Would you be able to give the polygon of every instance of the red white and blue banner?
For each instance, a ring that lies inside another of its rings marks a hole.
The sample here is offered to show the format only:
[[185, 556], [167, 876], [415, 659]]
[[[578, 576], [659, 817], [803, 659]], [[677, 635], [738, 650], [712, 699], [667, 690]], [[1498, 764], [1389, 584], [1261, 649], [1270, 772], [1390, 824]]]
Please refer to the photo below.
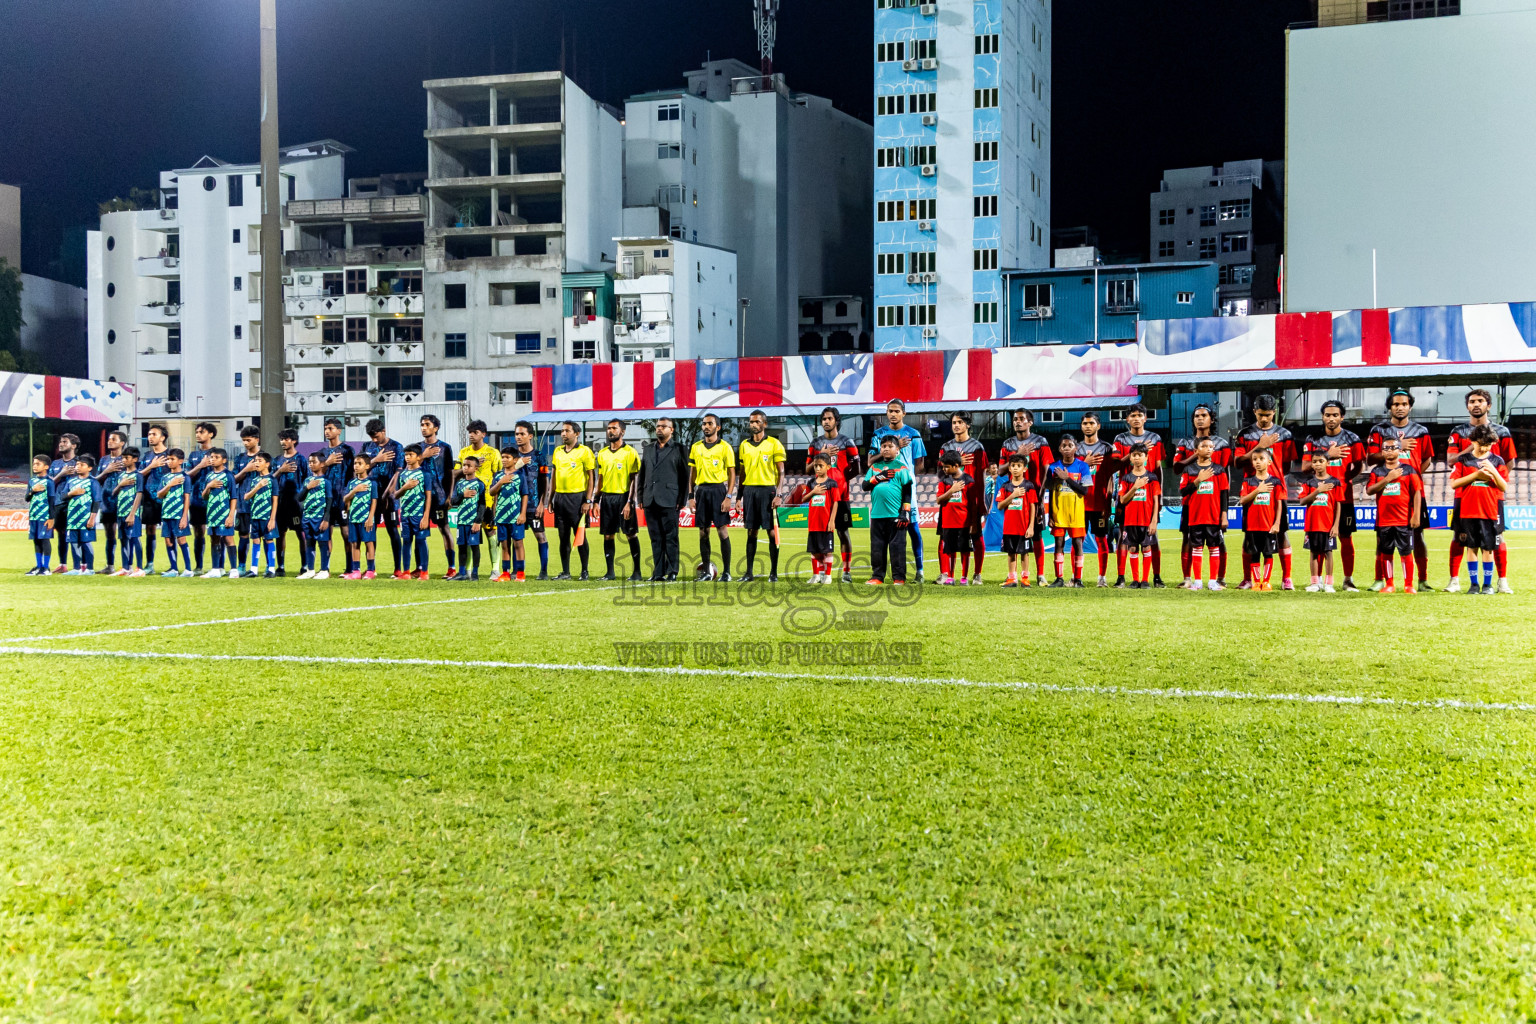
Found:
[[40, 419], [56, 419], [104, 423], [130, 423], [134, 417], [134, 397], [132, 386], [122, 383], [9, 372], [0, 372], [0, 416]]

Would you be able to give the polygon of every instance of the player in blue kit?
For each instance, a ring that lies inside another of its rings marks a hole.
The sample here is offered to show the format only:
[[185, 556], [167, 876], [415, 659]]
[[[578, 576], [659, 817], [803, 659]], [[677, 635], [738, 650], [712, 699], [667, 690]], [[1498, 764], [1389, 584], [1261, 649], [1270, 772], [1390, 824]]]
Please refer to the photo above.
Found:
[[353, 477], [342, 497], [347, 517], [347, 533], [354, 555], [365, 556], [368, 568], [364, 572], [359, 565], [350, 567], [344, 578], [350, 580], [375, 579], [376, 526], [378, 510], [378, 486], [371, 474], [372, 466], [371, 457], [363, 452], [353, 458]]
[[338, 528], [342, 529], [344, 550], [349, 567], [352, 560], [350, 544], [346, 538], [344, 510], [341, 503], [341, 495], [346, 488], [356, 450], [343, 440], [343, 421], [331, 416], [324, 421], [323, 431], [325, 446], [319, 452], [322, 458], [322, 471], [328, 485], [328, 492], [331, 504], [327, 518], [333, 530]]
[[286, 428], [278, 432], [280, 450], [273, 462], [272, 473], [277, 496], [276, 523], [277, 576], [285, 576], [286, 534], [292, 531], [298, 539], [302, 550], [302, 512], [300, 497], [303, 481], [308, 477], [308, 460], [296, 450], [299, 437], [297, 430]]
[[[474, 456], [463, 456], [460, 469], [460, 479], [456, 482], [451, 500], [450, 523], [457, 531], [460, 574], [455, 579], [477, 581], [480, 561], [481, 533], [485, 507], [485, 484], [478, 478], [479, 460]], [[469, 575], [465, 575], [464, 568], [470, 566]]]
[[[538, 548], [540, 564], [538, 580], [548, 580], [549, 547], [542, 516], [537, 515], [536, 510], [548, 504], [551, 482], [551, 467], [548, 460], [535, 446], [535, 428], [530, 421], [519, 421], [514, 430], [516, 452], [521, 466], [521, 493], [526, 500], [525, 513], [522, 520], [525, 530], [533, 533]], [[514, 561], [526, 562], [524, 542], [514, 540]]]
[[64, 490], [73, 483], [79, 440], [76, 435], [67, 433], [60, 436], [57, 442], [57, 458], [51, 461], [48, 472], [50, 483], [50, 505], [54, 527], [58, 534], [58, 564], [52, 571], [56, 574], [67, 571], [69, 550], [65, 520], [66, 505]]
[[[398, 526], [398, 514], [395, 504], [392, 485], [396, 474], [403, 468], [403, 445], [387, 436], [384, 421], [372, 418], [364, 427], [370, 439], [362, 448], [362, 454], [368, 458], [370, 466], [370, 478], [374, 484], [376, 514], [383, 522], [391, 547], [395, 573], [398, 578], [402, 572], [400, 553], [401, 541]], [[377, 525], [377, 518], [370, 526]]]
[[256, 563], [260, 554], [265, 553], [266, 565], [265, 578], [276, 577], [276, 495], [274, 483], [270, 475], [272, 456], [263, 450], [252, 455], [248, 468], [253, 472], [247, 483], [241, 485], [249, 519], [250, 569], [246, 576], [257, 576]]
[[99, 572], [106, 575], [120, 575], [115, 570], [115, 551], [119, 534], [116, 504], [112, 497], [122, 474], [123, 464], [122, 454], [127, 442], [127, 435], [121, 431], [112, 431], [106, 436], [107, 453], [98, 463], [95, 478], [101, 486], [103, 502], [99, 522], [103, 532], [106, 549], [105, 567]]
[[122, 469], [117, 473], [111, 492], [103, 492], [103, 503], [115, 506], [118, 541], [122, 554], [122, 565], [113, 576], [144, 577], [144, 558], [139, 510], [142, 497], [137, 470], [140, 450], [131, 445], [121, 451]]
[[[303, 570], [297, 579], [329, 579], [329, 563], [331, 552], [331, 523], [329, 517], [332, 504], [329, 483], [325, 474], [324, 457], [317, 451], [308, 457], [309, 476], [302, 482], [299, 499], [301, 510], [301, 535], [303, 543]], [[319, 570], [316, 561], [317, 548], [319, 556]]]
[[[396, 478], [396, 501], [400, 516], [400, 526], [402, 537], [402, 569], [407, 577], [420, 580], [429, 578], [429, 544], [433, 523], [432, 513], [436, 505], [436, 495], [427, 475], [424, 455], [427, 445], [417, 443], [406, 446], [404, 450], [404, 467]], [[416, 560], [416, 571], [410, 570], [413, 554]], [[441, 452], [447, 446], [435, 445]], [[441, 466], [440, 453], [435, 464]], [[424, 417], [423, 430], [427, 426]]]
[[197, 445], [185, 454], [183, 473], [187, 476], [186, 489], [190, 502], [189, 522], [192, 532], [192, 544], [195, 566], [183, 566], [202, 573], [205, 552], [207, 517], [202, 491], [202, 475], [206, 468], [205, 460], [213, 449], [213, 441], [217, 434], [217, 428], [213, 423], [203, 422], [196, 425], [194, 435]]
[[93, 547], [100, 507], [100, 485], [91, 477], [96, 464], [94, 458], [88, 454], [80, 454], [75, 461], [75, 475], [64, 479], [65, 520], [68, 532], [67, 540], [74, 559], [74, 567], [64, 575], [91, 575], [94, 571]]
[[232, 570], [235, 557], [236, 489], [232, 473], [228, 470], [226, 457], [222, 448], [212, 448], [204, 458], [197, 488], [203, 502], [206, 534], [211, 538], [211, 567], [203, 578], [222, 578], [227, 562]]
[[[904, 424], [905, 406], [901, 400], [893, 399], [886, 404], [887, 423], [875, 430], [871, 438], [870, 463], [874, 463], [880, 456], [880, 447], [885, 437], [891, 437], [896, 442], [898, 459], [915, 478], [924, 468], [927, 453], [921, 433], [913, 427]], [[923, 543], [917, 515], [913, 513], [904, 527], [913, 550], [916, 583], [922, 583], [924, 574]]]
[[50, 482], [48, 475], [50, 460], [46, 455], [40, 454], [33, 457], [31, 474], [28, 484], [28, 506], [29, 538], [34, 544], [35, 566], [25, 574], [31, 576], [48, 575], [50, 571], [49, 563], [52, 551], [53, 525], [51, 506], [49, 498]]
[[155, 564], [156, 533], [161, 523], [162, 516], [160, 502], [155, 496], [163, 485], [167, 462], [167, 432], [164, 426], [155, 424], [148, 427], [145, 434], [149, 449], [142, 453], [138, 472], [142, 491], [140, 518], [144, 531], [146, 566], [146, 573], [153, 573]]
[[521, 555], [522, 542], [524, 538], [527, 500], [522, 490], [523, 471], [520, 465], [520, 454], [514, 446], [501, 449], [502, 474], [494, 479], [488, 491], [495, 500], [493, 511], [493, 523], [501, 553], [501, 573], [491, 577], [493, 582], [524, 581], [524, 561]]
[[[438, 530], [442, 540], [449, 574], [455, 573], [455, 549], [454, 540], [447, 526], [447, 490], [454, 481], [455, 456], [452, 447], [438, 437], [441, 426], [440, 420], [435, 415], [427, 414], [420, 418], [421, 443], [421, 458], [420, 469], [423, 475], [425, 491], [431, 496], [429, 512], [432, 526]], [[426, 568], [426, 562], [418, 557], [416, 578], [426, 578], [418, 574]]]
[[230, 573], [230, 578], [238, 578], [246, 574], [249, 550], [251, 522], [249, 512], [249, 504], [245, 496], [257, 473], [254, 459], [260, 449], [260, 429], [254, 426], [246, 426], [239, 432], [243, 450], [234, 456], [229, 467], [236, 485], [236, 533], [238, 541], [238, 568]]
[[[169, 568], [162, 577], [194, 576], [188, 543], [190, 506], [187, 490], [187, 479], [184, 469], [185, 452], [178, 448], [173, 448], [166, 453], [167, 471], [160, 488], [154, 494], [160, 504], [162, 517], [161, 531], [166, 543]], [[183, 571], [177, 572], [177, 553], [179, 549], [182, 559]]]

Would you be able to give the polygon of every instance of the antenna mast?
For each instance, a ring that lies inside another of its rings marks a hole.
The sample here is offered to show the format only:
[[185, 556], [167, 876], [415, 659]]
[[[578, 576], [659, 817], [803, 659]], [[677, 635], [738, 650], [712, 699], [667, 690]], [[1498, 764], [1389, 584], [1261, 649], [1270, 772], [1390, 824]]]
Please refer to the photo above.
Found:
[[776, 23], [780, 0], [754, 0], [754, 24], [757, 33], [762, 74], [764, 78], [769, 78], [773, 73], [772, 57], [776, 35]]

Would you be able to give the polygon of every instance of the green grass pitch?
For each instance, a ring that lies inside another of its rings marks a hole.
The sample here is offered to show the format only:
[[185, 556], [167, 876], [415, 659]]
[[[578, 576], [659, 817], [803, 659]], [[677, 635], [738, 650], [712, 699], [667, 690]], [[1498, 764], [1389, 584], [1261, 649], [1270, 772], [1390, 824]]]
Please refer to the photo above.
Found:
[[[1536, 640], [1536, 535], [1511, 534], [1512, 597], [938, 589], [870, 594], [870, 588], [676, 589], [671, 600], [588, 584], [23, 578], [31, 547], [13, 533], [0, 538], [0, 1021], [1516, 1021], [1536, 1017]], [[788, 644], [841, 644], [875, 664], [802, 665]], [[833, 628], [807, 636], [802, 616], [821, 599], [838, 615]], [[1431, 581], [1445, 583], [1445, 534], [1434, 534]], [[671, 650], [690, 671], [634, 667]]]

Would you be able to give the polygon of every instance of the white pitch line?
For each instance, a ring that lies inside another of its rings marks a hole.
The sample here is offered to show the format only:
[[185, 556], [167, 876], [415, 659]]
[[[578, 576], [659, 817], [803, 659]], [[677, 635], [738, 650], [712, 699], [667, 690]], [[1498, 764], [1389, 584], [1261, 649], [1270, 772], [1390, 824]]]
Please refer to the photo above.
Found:
[[638, 666], [568, 663], [560, 664], [482, 660], [320, 656], [207, 654], [188, 652], [135, 652], [0, 646], [0, 654], [155, 660], [211, 661], [455, 669], [506, 669], [551, 672], [593, 672], [624, 675], [673, 676], [888, 684], [1024, 691], [1059, 694], [1307, 704], [1418, 709], [1536, 712], [1536, 703], [1490, 702], [1443, 698], [1418, 700], [1338, 694], [1261, 693], [1231, 690], [1206, 690], [1175, 688], [1128, 688], [1104, 686], [970, 680], [962, 677], [936, 678], [897, 676], [859, 676], [743, 669], [692, 668], [681, 666]]
[[555, 590], [503, 593], [364, 606], [348, 606], [189, 622], [159, 624], [66, 634], [33, 636], [0, 639], [0, 644], [26, 643], [47, 640], [85, 638], [207, 626], [276, 620], [285, 618], [422, 607], [458, 603], [467, 603], [563, 594], [587, 593], [624, 589], [620, 586], [604, 586]]

